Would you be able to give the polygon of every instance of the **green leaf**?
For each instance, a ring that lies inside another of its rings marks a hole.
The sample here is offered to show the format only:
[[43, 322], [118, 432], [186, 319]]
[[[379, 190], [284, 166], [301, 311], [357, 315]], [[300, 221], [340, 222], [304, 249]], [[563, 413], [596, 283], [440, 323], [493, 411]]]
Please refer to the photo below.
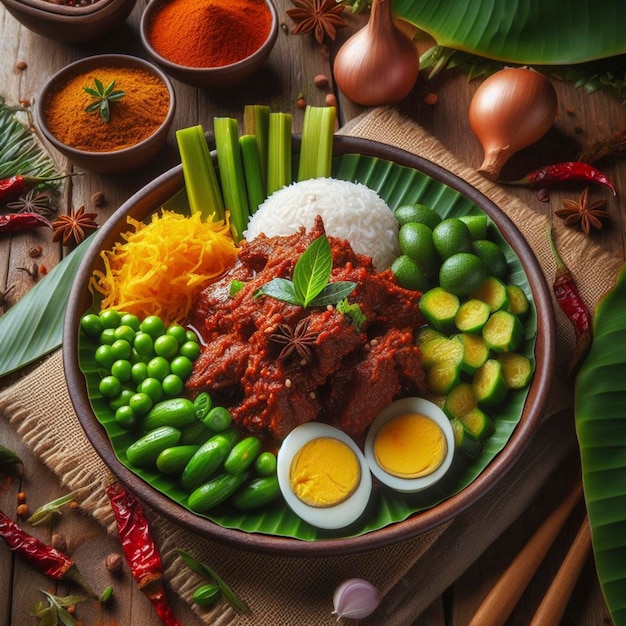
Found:
[[355, 288], [357, 283], [349, 281], [338, 281], [327, 284], [317, 296], [310, 302], [310, 306], [320, 307], [324, 307], [328, 305], [334, 305], [348, 296]]
[[296, 294], [300, 304], [306, 308], [328, 283], [332, 269], [332, 254], [329, 241], [326, 236], [322, 235], [307, 248], [295, 265], [293, 279]]
[[100, 104], [100, 114], [103, 120], [104, 121], [108, 123], [110, 118], [110, 112], [108, 100], [102, 100]]
[[105, 91], [103, 83], [99, 80], [100, 79], [95, 78], [94, 81], [99, 96], [103, 96]]
[[116, 101], [121, 99], [126, 96], [126, 93], [122, 91], [116, 91], [112, 93], [108, 96], [108, 100], [111, 101]]
[[94, 235], [93, 233], [44, 277], [23, 297], [4, 314], [0, 318], [0, 377], [31, 363], [58, 348], [62, 343], [63, 325], [67, 301], [78, 269]]
[[255, 293], [255, 297], [263, 295], [272, 297], [276, 299], [284, 301], [297, 306], [301, 305], [301, 301], [296, 293], [294, 284], [292, 281], [282, 278], [275, 278], [264, 285]]
[[626, 39], [623, 34], [626, 21], [626, 3], [621, 0], [604, 0], [590, 5], [589, 0], [517, 0], [513, 2], [496, 2], [492, 0], [474, 0], [470, 3], [453, 0], [393, 0], [393, 10], [396, 16], [405, 20], [431, 35], [438, 45], [505, 62], [538, 65], [568, 65], [596, 59], [616, 56], [626, 53]]
[[72, 492], [47, 503], [38, 508], [27, 520], [27, 523], [34, 525], [38, 525], [47, 521], [50, 520], [53, 514], [61, 514], [60, 508], [66, 504], [70, 503], [74, 498], [77, 492]]
[[216, 583], [219, 587], [222, 593], [232, 607], [242, 613], [249, 613], [250, 609], [245, 602], [238, 597], [218, 574], [214, 570], [204, 563], [199, 561], [187, 552], [181, 549], [176, 549], [176, 551], [183, 559], [188, 567], [194, 572]]
[[9, 465], [24, 464], [20, 457], [11, 450], [0, 444], [0, 467]]
[[357, 303], [349, 303], [347, 299], [344, 299], [337, 303], [336, 309], [350, 319], [356, 330], [359, 331], [362, 325], [367, 320], [360, 307]]
[[91, 96], [99, 99], [101, 95], [100, 93], [92, 88], [88, 87], [83, 87], [84, 91]]
[[603, 593], [615, 624], [626, 624], [626, 600], [623, 591], [626, 580], [626, 509], [624, 505], [624, 488], [626, 484], [626, 459], [623, 454], [626, 447], [626, 356], [623, 349], [626, 344], [626, 317], [623, 312], [626, 299], [626, 264], [618, 275], [615, 287], [600, 301], [595, 309], [593, 331], [594, 337], [591, 349], [577, 377], [575, 410], [576, 428], [580, 450], [584, 492], [592, 535], [596, 569]]
[[108, 84], [103, 93], [104, 98], [105, 97], [109, 97], [111, 93], [112, 93], [115, 86], [115, 79]]
[[85, 112], [92, 112], [99, 111], [101, 107], [101, 103], [99, 100], [98, 102], [94, 102], [85, 107]]

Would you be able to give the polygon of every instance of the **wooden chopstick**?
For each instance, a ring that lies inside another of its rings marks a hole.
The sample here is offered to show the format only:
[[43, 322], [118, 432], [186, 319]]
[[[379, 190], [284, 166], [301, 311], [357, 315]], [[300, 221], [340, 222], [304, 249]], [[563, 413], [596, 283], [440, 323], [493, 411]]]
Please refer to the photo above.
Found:
[[577, 534], [559, 570], [536, 612], [529, 626], [559, 626], [564, 613], [583, 566], [588, 558], [591, 548], [591, 532], [587, 516], [585, 516]]
[[562, 528], [582, 496], [582, 484], [577, 484], [560, 504], [546, 519], [509, 566], [480, 606], [474, 615], [468, 626], [504, 626], [527, 586]]

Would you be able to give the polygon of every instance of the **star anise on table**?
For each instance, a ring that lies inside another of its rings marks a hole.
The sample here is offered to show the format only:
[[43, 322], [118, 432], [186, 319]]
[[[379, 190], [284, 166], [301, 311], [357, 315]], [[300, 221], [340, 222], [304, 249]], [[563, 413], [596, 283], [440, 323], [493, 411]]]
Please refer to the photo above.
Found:
[[63, 246], [73, 247], [81, 243], [84, 239], [98, 228], [98, 224], [95, 220], [97, 213], [86, 213], [83, 205], [77, 211], [72, 207], [70, 214], [59, 216], [52, 224], [54, 232], [53, 241], [61, 241]]
[[54, 200], [54, 198], [50, 192], [34, 188], [29, 190], [26, 194], [11, 202], [7, 203], [7, 208], [15, 212], [33, 212], [47, 217], [53, 215], [57, 210]]
[[603, 220], [609, 220], [610, 214], [604, 209], [605, 201], [601, 199], [589, 202], [589, 189], [585, 188], [581, 194], [578, 200], [565, 199], [562, 204], [562, 208], [555, 211], [556, 215], [564, 220], [565, 226], [574, 226], [578, 225], [588, 237], [593, 229], [600, 230], [603, 226]]
[[277, 327], [277, 332], [270, 335], [270, 339], [275, 342], [284, 345], [279, 355], [279, 359], [286, 359], [294, 353], [297, 353], [299, 357], [308, 363], [312, 362], [313, 356], [311, 348], [316, 342], [318, 335], [316, 332], [309, 330], [309, 318], [302, 318], [293, 329], [288, 324], [279, 324]]
[[326, 37], [334, 42], [337, 29], [347, 26], [347, 22], [342, 15], [346, 5], [338, 4], [336, 0], [290, 0], [296, 8], [286, 10], [286, 14], [297, 23], [292, 30], [292, 34], [303, 34], [313, 31], [317, 42], [321, 45]]

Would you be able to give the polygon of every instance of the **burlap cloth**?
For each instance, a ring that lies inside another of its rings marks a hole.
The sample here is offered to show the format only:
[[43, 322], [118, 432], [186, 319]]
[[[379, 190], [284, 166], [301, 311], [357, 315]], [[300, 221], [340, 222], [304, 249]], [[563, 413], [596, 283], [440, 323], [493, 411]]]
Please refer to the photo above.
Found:
[[[183, 547], [214, 567], [253, 608], [250, 616], [237, 615], [224, 603], [211, 610], [194, 608], [199, 623], [268, 626], [311, 626], [336, 623], [331, 613], [333, 588], [344, 578], [356, 576], [371, 580], [384, 594], [383, 602], [368, 624], [408, 625], [436, 598], [523, 512], [552, 472], [576, 446], [572, 415], [573, 389], [560, 378], [573, 349], [572, 327], [557, 307], [557, 373], [545, 420], [518, 464], [524, 471], [512, 471], [474, 506], [440, 528], [400, 544], [355, 555], [341, 555], [320, 559], [279, 557], [241, 551], [192, 534], [151, 511], [147, 511], [163, 553], [167, 579], [172, 590], [188, 600], [200, 579], [183, 567], [173, 548]], [[82, 507], [111, 532], [115, 532], [110, 508], [101, 486], [108, 480], [109, 472], [84, 435], [73, 410], [65, 383], [60, 352], [55, 353], [15, 384], [0, 393], [0, 411], [33, 450], [57, 475], [67, 490], [79, 490]], [[556, 270], [546, 240], [546, 216], [534, 211], [457, 160], [435, 138], [391, 108], [374, 109], [341, 132], [390, 144], [425, 157], [464, 178], [491, 198], [512, 219], [530, 243], [551, 285]], [[581, 233], [560, 227], [557, 234], [562, 255], [574, 273], [586, 302], [591, 308], [613, 284], [622, 260], [606, 254]]]

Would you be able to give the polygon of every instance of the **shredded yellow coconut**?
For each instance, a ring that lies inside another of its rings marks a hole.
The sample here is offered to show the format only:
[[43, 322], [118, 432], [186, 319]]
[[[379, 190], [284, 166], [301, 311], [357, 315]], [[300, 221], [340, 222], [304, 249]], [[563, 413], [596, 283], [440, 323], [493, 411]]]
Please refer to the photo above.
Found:
[[125, 233], [122, 237], [124, 241], [116, 243], [112, 250], [102, 250], [101, 255], [105, 271], [94, 271], [91, 286], [104, 297], [101, 306], [135, 314], [141, 319], [149, 315], [159, 315], [166, 323], [179, 322], [187, 317], [194, 297], [201, 289], [231, 266], [237, 254], [238, 250], [230, 235], [229, 224], [201, 220], [200, 213], [189, 217], [175, 212], [163, 210], [158, 214], [154, 214], [147, 225], [128, 216], [127, 222], [135, 231]]

